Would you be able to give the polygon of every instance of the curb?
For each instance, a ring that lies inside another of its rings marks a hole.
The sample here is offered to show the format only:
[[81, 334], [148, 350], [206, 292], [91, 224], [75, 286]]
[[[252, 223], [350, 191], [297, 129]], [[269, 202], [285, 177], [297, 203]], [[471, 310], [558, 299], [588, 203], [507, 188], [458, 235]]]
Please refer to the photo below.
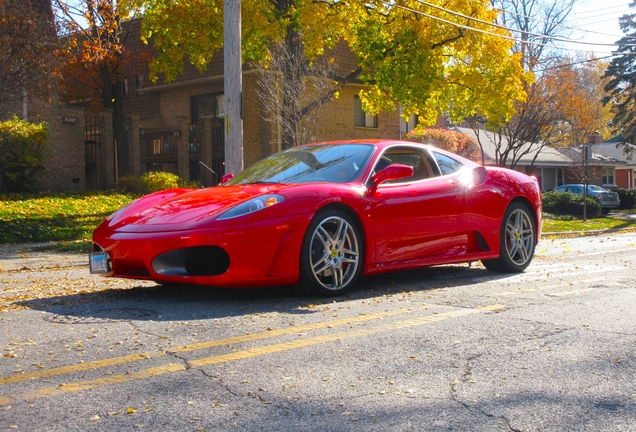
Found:
[[562, 232], [542, 232], [540, 237], [561, 237], [584, 236], [591, 236], [607, 234], [629, 232], [636, 232], [636, 227], [631, 227], [627, 228], [617, 228], [601, 230], [572, 231]]

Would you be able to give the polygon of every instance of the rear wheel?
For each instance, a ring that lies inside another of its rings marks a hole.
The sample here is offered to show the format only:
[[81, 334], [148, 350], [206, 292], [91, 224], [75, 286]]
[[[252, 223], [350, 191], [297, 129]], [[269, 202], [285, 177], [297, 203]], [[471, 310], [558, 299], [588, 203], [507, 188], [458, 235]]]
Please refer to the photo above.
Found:
[[342, 295], [354, 285], [361, 271], [362, 266], [363, 244], [359, 229], [353, 220], [344, 212], [337, 210], [328, 210], [315, 216], [308, 228], [303, 241], [300, 259], [300, 277], [298, 287], [303, 293], [325, 297]]
[[509, 206], [504, 215], [500, 235], [500, 257], [496, 259], [482, 261], [483, 265], [489, 270], [510, 273], [521, 272], [529, 266], [533, 257], [536, 245], [536, 225], [532, 214], [525, 205], [518, 203], [514, 203]]

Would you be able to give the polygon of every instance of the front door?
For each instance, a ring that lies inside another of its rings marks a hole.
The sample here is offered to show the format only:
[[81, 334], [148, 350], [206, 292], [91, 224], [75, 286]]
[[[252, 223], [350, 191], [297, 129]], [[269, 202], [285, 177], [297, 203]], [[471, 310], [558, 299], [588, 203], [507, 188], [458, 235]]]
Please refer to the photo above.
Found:
[[440, 255], [446, 252], [450, 246], [450, 238], [458, 232], [461, 215], [461, 201], [463, 197], [462, 189], [454, 179], [446, 176], [432, 178], [409, 183], [395, 184], [383, 184], [378, 187], [373, 197], [371, 214], [374, 225], [376, 244], [376, 263], [383, 263], [410, 260], [420, 260]]

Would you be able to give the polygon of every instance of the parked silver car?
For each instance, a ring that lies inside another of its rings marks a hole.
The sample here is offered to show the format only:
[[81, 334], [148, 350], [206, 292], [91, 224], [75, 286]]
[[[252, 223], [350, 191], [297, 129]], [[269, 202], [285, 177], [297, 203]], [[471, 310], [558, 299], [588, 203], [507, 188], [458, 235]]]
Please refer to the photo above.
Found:
[[[588, 195], [598, 200], [601, 205], [603, 213], [607, 213], [611, 209], [616, 209], [620, 208], [620, 201], [618, 193], [610, 191], [602, 187], [595, 185], [587, 185], [587, 191]], [[568, 192], [579, 195], [583, 195], [584, 189], [584, 184], [567, 184], [557, 187], [553, 192]]]

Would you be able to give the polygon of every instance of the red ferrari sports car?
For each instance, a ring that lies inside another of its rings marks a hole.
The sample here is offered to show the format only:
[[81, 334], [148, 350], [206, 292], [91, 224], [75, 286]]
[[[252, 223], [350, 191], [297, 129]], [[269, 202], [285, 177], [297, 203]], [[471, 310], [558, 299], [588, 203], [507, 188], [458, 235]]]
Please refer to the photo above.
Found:
[[541, 218], [541, 194], [536, 178], [503, 168], [483, 166], [432, 146], [400, 141], [360, 140], [318, 143], [296, 147], [275, 154], [255, 164], [224, 184], [203, 189], [177, 189], [158, 192], [142, 197], [108, 217], [93, 233], [93, 252], [90, 256], [91, 272], [118, 277], [225, 287], [248, 287], [295, 284], [304, 292], [321, 296], [341, 295], [351, 288], [360, 276], [401, 269], [481, 260], [487, 269], [504, 272], [522, 272], [530, 263], [540, 236]]

